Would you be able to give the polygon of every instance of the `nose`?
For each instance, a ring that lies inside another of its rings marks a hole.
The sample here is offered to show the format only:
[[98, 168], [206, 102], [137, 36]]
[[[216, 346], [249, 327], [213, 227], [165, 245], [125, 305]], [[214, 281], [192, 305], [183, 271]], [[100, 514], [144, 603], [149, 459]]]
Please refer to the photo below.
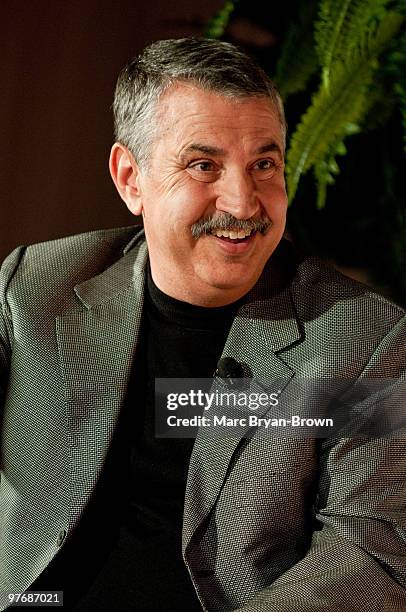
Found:
[[230, 213], [237, 219], [248, 219], [252, 217], [259, 211], [260, 205], [257, 195], [255, 183], [251, 175], [245, 171], [239, 170], [231, 173], [227, 172], [218, 183], [218, 190], [216, 202], [216, 206], [217, 210]]

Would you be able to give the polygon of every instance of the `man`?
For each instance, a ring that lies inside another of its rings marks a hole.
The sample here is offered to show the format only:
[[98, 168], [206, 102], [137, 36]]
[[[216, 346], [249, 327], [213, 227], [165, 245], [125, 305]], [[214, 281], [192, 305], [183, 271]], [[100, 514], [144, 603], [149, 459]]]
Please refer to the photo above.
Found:
[[[1, 388], [4, 398], [2, 433], [0, 590], [3, 610], [8, 604], [7, 593], [63, 590], [67, 609], [92, 610], [291, 612], [399, 612], [406, 609], [405, 441], [400, 436], [372, 437], [261, 436], [259, 431], [215, 438], [200, 430], [196, 439], [157, 439], [154, 429], [154, 378], [210, 378], [214, 372], [233, 378], [248, 377], [253, 388], [269, 391], [277, 379], [280, 410], [306, 405], [311, 399], [292, 393], [294, 379], [345, 380], [352, 389], [383, 378], [395, 387], [404, 369], [405, 316], [401, 309], [311, 257], [301, 261], [283, 238], [287, 201], [284, 179], [285, 125], [281, 101], [271, 81], [246, 55], [230, 44], [211, 40], [185, 39], [155, 42], [125, 68], [118, 79], [114, 106], [117, 141], [111, 150], [110, 171], [119, 194], [134, 215], [142, 215], [144, 227], [90, 233], [13, 251], [1, 270]], [[341, 403], [363, 415], [370, 396], [365, 394], [356, 401]], [[325, 397], [318, 393], [315, 402], [324, 406]]]

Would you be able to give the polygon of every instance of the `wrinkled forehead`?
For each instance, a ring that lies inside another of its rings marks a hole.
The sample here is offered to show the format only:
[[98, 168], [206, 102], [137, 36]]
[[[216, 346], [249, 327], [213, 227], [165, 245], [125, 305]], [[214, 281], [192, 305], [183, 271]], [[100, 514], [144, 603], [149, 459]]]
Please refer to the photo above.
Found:
[[233, 97], [211, 91], [204, 90], [194, 85], [181, 83], [172, 86], [161, 97], [157, 105], [155, 114], [157, 137], [169, 139], [175, 144], [182, 147], [185, 141], [196, 139], [200, 142], [204, 142], [205, 138], [209, 139], [208, 144], [215, 144], [215, 140], [220, 140], [225, 137], [237, 141], [242, 138], [250, 138], [258, 141], [274, 139], [284, 151], [284, 132], [277, 106], [270, 98], [257, 96]]

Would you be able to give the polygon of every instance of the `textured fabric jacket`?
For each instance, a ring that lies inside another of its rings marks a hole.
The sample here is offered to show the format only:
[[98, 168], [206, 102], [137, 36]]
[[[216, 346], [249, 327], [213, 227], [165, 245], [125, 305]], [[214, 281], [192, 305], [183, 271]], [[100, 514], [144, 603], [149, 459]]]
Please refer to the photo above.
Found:
[[[0, 277], [0, 391], [3, 405], [2, 420], [0, 512], [0, 591], [3, 595], [1, 611], [7, 606], [6, 592], [22, 592], [30, 586], [74, 530], [96, 484], [124, 400], [139, 333], [147, 252], [143, 231], [127, 228], [91, 233], [15, 250], [4, 263]], [[185, 502], [183, 537], [184, 558], [204, 610], [254, 612], [404, 612], [406, 608], [406, 438], [378, 439], [347, 437], [328, 441], [302, 437], [261, 436], [212, 439], [199, 432], [191, 456]], [[377, 378], [398, 379], [405, 367], [405, 316], [401, 309], [311, 257], [294, 266], [282, 244], [234, 320], [223, 353], [246, 365], [263, 390], [274, 391], [273, 382], [279, 380], [281, 401], [298, 378], [358, 381]], [[304, 394], [290, 394], [289, 405], [293, 415], [310, 399]]]

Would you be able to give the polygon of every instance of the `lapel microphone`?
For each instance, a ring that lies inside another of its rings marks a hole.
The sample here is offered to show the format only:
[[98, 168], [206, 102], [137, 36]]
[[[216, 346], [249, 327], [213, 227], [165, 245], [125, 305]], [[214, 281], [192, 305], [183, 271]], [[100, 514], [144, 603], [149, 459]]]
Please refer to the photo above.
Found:
[[238, 387], [241, 381], [239, 379], [243, 378], [244, 374], [244, 371], [241, 363], [237, 362], [234, 358], [230, 357], [223, 357], [218, 361], [217, 366], [214, 375], [222, 379], [226, 383], [229, 388]]

